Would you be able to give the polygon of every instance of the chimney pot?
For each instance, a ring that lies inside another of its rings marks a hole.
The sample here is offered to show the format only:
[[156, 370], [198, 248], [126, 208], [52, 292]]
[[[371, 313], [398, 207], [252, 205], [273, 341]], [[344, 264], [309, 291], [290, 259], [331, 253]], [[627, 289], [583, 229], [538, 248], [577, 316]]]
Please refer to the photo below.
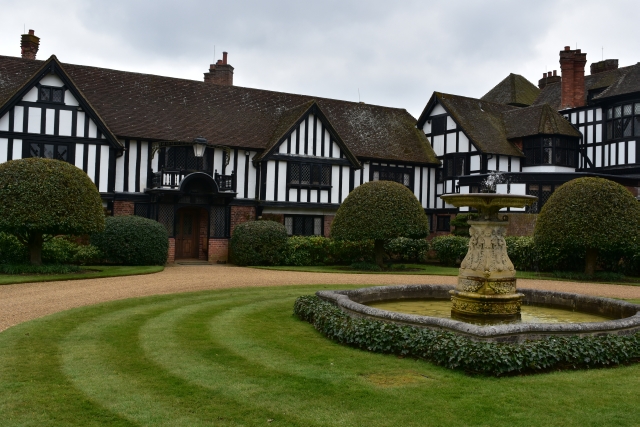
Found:
[[29, 35], [34, 35], [34, 30], [30, 29], [28, 32]]
[[208, 83], [232, 86], [233, 84], [233, 74], [234, 68], [230, 65], [227, 62], [228, 55], [227, 52], [223, 52], [223, 59], [217, 60], [215, 64], [211, 64], [210, 68], [208, 73], [204, 73], [204, 81]]
[[227, 64], [227, 57], [228, 53], [227, 52], [223, 52], [223, 57], [222, 62], [223, 64]]
[[565, 46], [564, 49], [566, 51], [570, 51], [570, 46]]
[[553, 70], [553, 76], [557, 76], [557, 70]]
[[21, 55], [23, 59], [30, 59], [35, 60], [39, 47], [39, 37], [34, 35], [34, 31], [30, 29], [28, 33], [21, 36]]

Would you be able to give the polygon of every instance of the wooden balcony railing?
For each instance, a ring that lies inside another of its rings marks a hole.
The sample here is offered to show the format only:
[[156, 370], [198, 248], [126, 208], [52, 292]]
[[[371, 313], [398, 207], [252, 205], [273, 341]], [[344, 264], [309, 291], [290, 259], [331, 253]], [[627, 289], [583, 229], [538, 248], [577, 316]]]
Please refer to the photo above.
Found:
[[[179, 188], [180, 184], [184, 178], [194, 172], [188, 171], [173, 171], [163, 170], [153, 174], [152, 181], [152, 188], [173, 188], [171, 189]], [[219, 174], [216, 170], [213, 177], [218, 186], [219, 192], [230, 192], [235, 191], [236, 181], [235, 171], [228, 175]]]

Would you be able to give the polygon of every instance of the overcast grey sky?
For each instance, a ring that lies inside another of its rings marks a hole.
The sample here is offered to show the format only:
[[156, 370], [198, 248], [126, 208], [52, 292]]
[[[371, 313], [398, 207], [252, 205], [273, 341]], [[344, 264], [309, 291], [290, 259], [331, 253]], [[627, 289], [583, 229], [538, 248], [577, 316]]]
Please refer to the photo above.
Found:
[[310, 1], [204, 0], [62, 0], [32, 1], [0, 0], [0, 55], [19, 56], [22, 28], [33, 29], [42, 40], [37, 59], [47, 59], [52, 53], [65, 62], [200, 80], [214, 58], [214, 45], [217, 59], [223, 50], [229, 52], [229, 61], [235, 68], [234, 85], [357, 101], [359, 89], [362, 102], [404, 108], [417, 118], [434, 90], [479, 98], [511, 72], [523, 75], [535, 84], [545, 70], [559, 69], [558, 53], [566, 44], [583, 49], [590, 64], [604, 57], [619, 59], [622, 67], [640, 62], [640, 2], [588, 0], [487, 1], [337, 0]]

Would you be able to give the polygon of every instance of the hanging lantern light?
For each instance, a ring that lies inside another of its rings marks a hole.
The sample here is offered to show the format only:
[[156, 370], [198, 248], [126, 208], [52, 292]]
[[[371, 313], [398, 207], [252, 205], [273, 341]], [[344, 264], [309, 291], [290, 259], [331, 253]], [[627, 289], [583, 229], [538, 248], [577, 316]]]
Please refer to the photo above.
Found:
[[207, 140], [203, 137], [198, 136], [200, 137], [195, 138], [193, 142], [194, 156], [197, 158], [202, 158], [204, 154], [205, 150], [207, 146]]

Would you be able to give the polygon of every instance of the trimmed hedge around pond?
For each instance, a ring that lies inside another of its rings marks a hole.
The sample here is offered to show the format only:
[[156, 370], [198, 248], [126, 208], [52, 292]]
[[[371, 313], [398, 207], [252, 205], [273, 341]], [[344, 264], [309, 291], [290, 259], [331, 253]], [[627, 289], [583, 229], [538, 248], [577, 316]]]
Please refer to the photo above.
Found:
[[362, 318], [352, 318], [337, 307], [314, 296], [309, 295], [297, 298], [294, 307], [294, 314], [313, 325], [320, 333], [339, 343], [374, 352], [391, 354], [427, 360], [450, 369], [462, 370], [467, 373], [495, 376], [544, 372], [554, 370], [600, 368], [640, 361], [640, 333], [624, 336], [611, 335], [578, 337], [560, 337], [514, 344], [473, 341], [450, 332], [438, 331]]

